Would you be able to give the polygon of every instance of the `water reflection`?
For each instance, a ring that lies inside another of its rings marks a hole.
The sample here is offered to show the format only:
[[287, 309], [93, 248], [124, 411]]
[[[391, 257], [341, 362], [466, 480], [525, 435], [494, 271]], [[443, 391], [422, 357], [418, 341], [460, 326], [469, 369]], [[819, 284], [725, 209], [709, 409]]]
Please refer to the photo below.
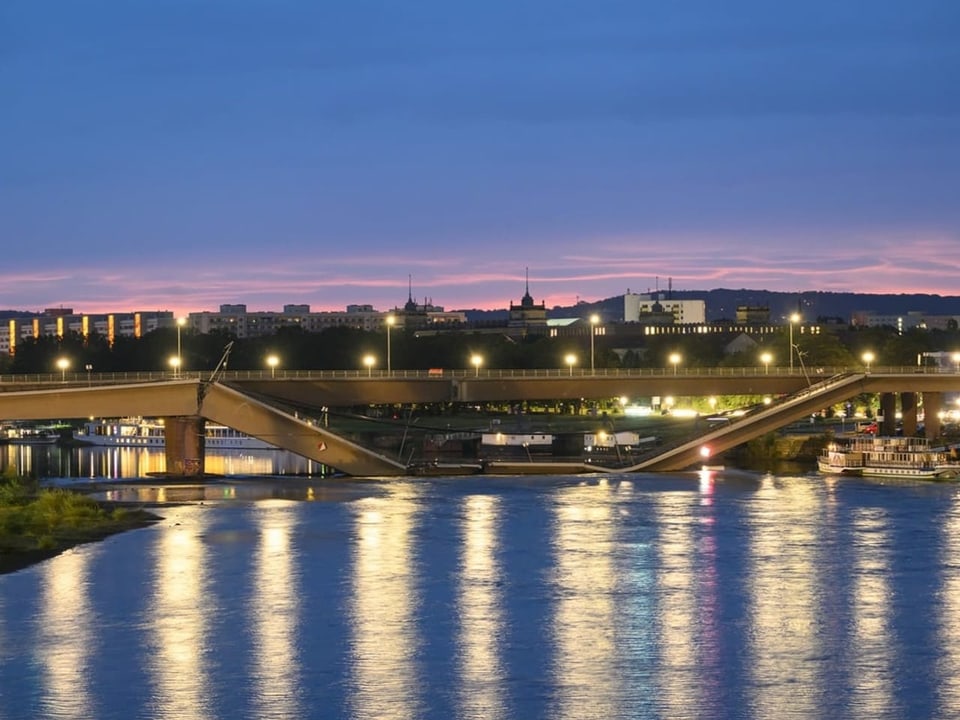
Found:
[[616, 617], [614, 601], [617, 586], [613, 547], [616, 532], [615, 499], [609, 481], [603, 480], [597, 485], [584, 485], [566, 489], [557, 496], [554, 508], [554, 540], [556, 611], [553, 624], [554, 641], [556, 646], [553, 679], [556, 691], [551, 717], [583, 717], [588, 708], [592, 717], [614, 717], [620, 707], [622, 691], [620, 674], [614, 671], [616, 655]]
[[[166, 472], [166, 458], [163, 448], [107, 447], [63, 447], [55, 444], [37, 445], [0, 445], [0, 471], [11, 469], [19, 474], [46, 477], [120, 480], [148, 477]], [[276, 450], [209, 450], [205, 451], [205, 471], [211, 475], [236, 476], [282, 475], [321, 476], [329, 473], [326, 466], [291, 452]]]
[[89, 659], [96, 650], [92, 630], [96, 625], [90, 602], [89, 567], [94, 551], [71, 552], [59, 555], [42, 565], [42, 582], [36, 653], [42, 670], [42, 678], [45, 689], [41, 704], [45, 717], [87, 719], [95, 716], [91, 697]]
[[935, 668], [937, 681], [939, 717], [948, 717], [960, 709], [960, 496], [954, 496], [948, 512], [944, 517], [940, 534], [941, 587], [937, 599], [937, 621], [939, 648], [939, 660]]
[[[816, 717], [821, 704], [819, 694], [823, 686], [822, 666], [816, 659], [822, 657], [818, 627], [818, 559], [816, 555], [821, 529], [822, 498], [809, 483], [776, 480], [769, 476], [764, 478], [751, 503], [747, 519], [750, 529], [749, 547], [751, 559], [749, 595], [751, 626], [747, 635], [750, 643], [752, 683], [752, 716], [759, 719], [783, 717]], [[783, 691], [787, 683], [791, 688], [790, 693]]]
[[872, 720], [885, 717], [899, 717], [894, 711], [894, 698], [892, 692], [896, 685], [892, 670], [891, 632], [890, 623], [889, 551], [886, 520], [882, 511], [859, 509], [853, 519], [855, 536], [854, 543], [854, 562], [855, 578], [853, 590], [856, 610], [853, 627], [857, 661], [851, 669], [850, 681], [853, 689], [852, 716]]
[[204, 533], [205, 517], [202, 508], [193, 508], [183, 513], [181, 522], [174, 525], [162, 525], [157, 534], [157, 546], [152, 555], [157, 563], [151, 589], [153, 593], [147, 621], [151, 629], [154, 645], [150, 652], [151, 678], [154, 684], [153, 717], [183, 720], [201, 720], [210, 716], [206, 649], [209, 630], [205, 611], [207, 590], [206, 553], [201, 538]]
[[494, 719], [506, 717], [503, 693], [503, 670], [499, 640], [503, 634], [501, 571], [497, 561], [500, 500], [494, 496], [476, 495], [467, 497], [464, 502], [464, 512], [459, 597], [459, 660], [461, 681], [459, 718]]
[[420, 644], [415, 616], [417, 601], [412, 553], [412, 538], [417, 518], [417, 488], [410, 485], [393, 486], [385, 497], [366, 498], [355, 504], [355, 527], [356, 543], [353, 560], [352, 606], [350, 610], [351, 650], [351, 692], [352, 717], [360, 719], [415, 718], [420, 714], [422, 700], [417, 678], [417, 652]]
[[300, 660], [297, 655], [296, 632], [301, 623], [296, 561], [298, 557], [291, 547], [291, 538], [296, 530], [298, 515], [294, 507], [287, 501], [270, 501], [259, 504], [257, 516], [260, 540], [254, 563], [254, 592], [251, 610], [251, 624], [254, 630], [254, 700], [258, 719], [274, 718], [281, 719], [306, 717], [300, 705]]
[[700, 685], [703, 675], [698, 663], [698, 612], [695, 568], [696, 562], [696, 549], [694, 541], [695, 516], [691, 511], [692, 504], [699, 501], [687, 493], [665, 493], [653, 498], [653, 511], [660, 529], [660, 536], [657, 543], [660, 553], [657, 576], [658, 596], [657, 612], [658, 642], [661, 654], [657, 679], [659, 713], [662, 717], [677, 718], [690, 716], [691, 708], [700, 707]]

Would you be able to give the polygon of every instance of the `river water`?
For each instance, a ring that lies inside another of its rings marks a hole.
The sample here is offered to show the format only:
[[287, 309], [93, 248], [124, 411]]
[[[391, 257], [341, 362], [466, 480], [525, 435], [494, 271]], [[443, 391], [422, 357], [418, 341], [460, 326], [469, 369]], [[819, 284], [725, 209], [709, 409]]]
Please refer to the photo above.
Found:
[[805, 474], [779, 476], [724, 470], [679, 474], [519, 478], [494, 477], [358, 480], [281, 476], [225, 478], [201, 488], [140, 480], [104, 491], [116, 499], [155, 503], [161, 522], [74, 549], [41, 564], [0, 577], [0, 720], [27, 718], [349, 718], [529, 718], [960, 718], [960, 485], [914, 483], [892, 484]]

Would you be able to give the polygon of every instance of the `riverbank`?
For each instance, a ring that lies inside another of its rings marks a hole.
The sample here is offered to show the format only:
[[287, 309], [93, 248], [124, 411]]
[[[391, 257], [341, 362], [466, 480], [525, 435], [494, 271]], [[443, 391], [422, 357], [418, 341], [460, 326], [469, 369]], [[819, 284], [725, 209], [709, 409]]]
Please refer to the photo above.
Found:
[[158, 516], [141, 509], [124, 507], [98, 502], [84, 495], [66, 489], [40, 489], [35, 481], [18, 477], [5, 477], [0, 480], [0, 574], [11, 572], [55, 556], [79, 544], [101, 540], [113, 534], [149, 525], [160, 520]]

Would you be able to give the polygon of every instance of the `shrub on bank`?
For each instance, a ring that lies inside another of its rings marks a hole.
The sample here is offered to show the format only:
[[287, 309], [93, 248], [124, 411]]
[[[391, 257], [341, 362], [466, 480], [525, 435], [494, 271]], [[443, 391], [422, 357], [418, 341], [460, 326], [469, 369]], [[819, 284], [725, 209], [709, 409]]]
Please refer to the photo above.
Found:
[[62, 489], [39, 489], [37, 481], [5, 473], [0, 479], [0, 572], [22, 566], [24, 562], [17, 562], [17, 557], [32, 557], [39, 552], [38, 560], [79, 543], [99, 539], [113, 533], [139, 526], [154, 521], [156, 517], [143, 511], [132, 512], [119, 508], [106, 508], [87, 496]]

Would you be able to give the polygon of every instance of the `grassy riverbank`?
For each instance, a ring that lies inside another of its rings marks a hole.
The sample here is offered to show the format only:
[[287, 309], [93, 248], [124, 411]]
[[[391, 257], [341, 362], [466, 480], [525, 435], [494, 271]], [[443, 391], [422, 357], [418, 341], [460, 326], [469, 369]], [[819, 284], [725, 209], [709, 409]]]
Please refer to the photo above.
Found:
[[142, 510], [106, 506], [86, 496], [63, 489], [41, 489], [35, 480], [8, 475], [0, 478], [0, 573], [13, 571], [56, 555], [69, 548], [82, 543], [99, 540], [112, 534], [146, 525], [157, 520], [156, 516]]

